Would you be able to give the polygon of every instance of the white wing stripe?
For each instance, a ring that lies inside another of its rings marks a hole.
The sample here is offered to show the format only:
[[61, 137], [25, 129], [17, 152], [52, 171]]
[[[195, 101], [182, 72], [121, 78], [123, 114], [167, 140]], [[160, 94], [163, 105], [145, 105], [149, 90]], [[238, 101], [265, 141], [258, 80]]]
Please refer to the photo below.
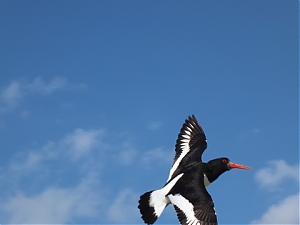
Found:
[[187, 219], [187, 224], [191, 225], [196, 224], [198, 224], [199, 221], [198, 220], [195, 216], [194, 213], [194, 207], [189, 201], [179, 194], [175, 194], [177, 195], [168, 195], [169, 198], [172, 204], [177, 206], [185, 215]]
[[187, 154], [188, 151], [183, 151], [180, 156], [176, 161], [172, 167], [170, 171], [169, 177], [167, 181], [167, 183], [170, 179], [173, 173], [174, 173], [183, 157]]
[[190, 136], [191, 135], [183, 135], [181, 136], [187, 139], [188, 139], [189, 142]]
[[191, 131], [185, 130], [184, 130], [187, 135], [190, 135], [191, 133]]
[[191, 135], [193, 131], [193, 130], [191, 129], [195, 127], [191, 124], [188, 124], [192, 127], [191, 128], [187, 126], [186, 125], [186, 129], [183, 131], [187, 134], [182, 134], [181, 137], [184, 138], [180, 140], [180, 144], [179, 144], [182, 150], [181, 154], [180, 155], [173, 165], [170, 171], [169, 176], [167, 182], [169, 181], [173, 174], [176, 170], [178, 168], [179, 164], [184, 157], [190, 149], [189, 148], [189, 143], [191, 139]]

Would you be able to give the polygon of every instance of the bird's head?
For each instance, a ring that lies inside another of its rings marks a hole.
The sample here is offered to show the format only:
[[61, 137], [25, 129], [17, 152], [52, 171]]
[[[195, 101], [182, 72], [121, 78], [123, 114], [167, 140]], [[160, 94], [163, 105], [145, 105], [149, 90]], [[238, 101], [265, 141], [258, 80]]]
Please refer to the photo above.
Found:
[[251, 169], [250, 167], [239, 164], [234, 163], [229, 160], [228, 158], [224, 157], [220, 158], [218, 158], [208, 161], [210, 162], [204, 163], [204, 172], [210, 182], [212, 182], [218, 178], [221, 174], [234, 168], [241, 169], [249, 170]]

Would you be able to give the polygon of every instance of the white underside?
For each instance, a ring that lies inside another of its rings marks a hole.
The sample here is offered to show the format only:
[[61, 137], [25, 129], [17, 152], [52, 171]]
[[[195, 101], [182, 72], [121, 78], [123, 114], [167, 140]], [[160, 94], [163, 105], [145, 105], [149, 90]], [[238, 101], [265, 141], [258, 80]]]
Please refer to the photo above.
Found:
[[164, 187], [163, 188], [152, 192], [150, 196], [149, 205], [154, 208], [154, 212], [157, 217], [159, 217], [163, 211], [166, 206], [170, 203], [170, 199], [166, 196], [179, 179], [183, 176], [183, 172], [182, 174], [180, 174], [173, 179]]

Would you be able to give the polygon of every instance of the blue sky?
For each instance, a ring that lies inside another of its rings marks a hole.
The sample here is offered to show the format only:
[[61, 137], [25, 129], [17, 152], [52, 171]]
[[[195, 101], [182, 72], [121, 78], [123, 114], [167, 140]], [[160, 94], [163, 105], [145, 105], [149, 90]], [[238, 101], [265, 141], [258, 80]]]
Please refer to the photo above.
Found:
[[[167, 179], [174, 155], [174, 145], [181, 126], [188, 115], [195, 114], [207, 135], [208, 147], [203, 156], [204, 161], [223, 156], [227, 156], [234, 162], [252, 166], [252, 171], [233, 170], [224, 174], [207, 189], [213, 198], [220, 224], [244, 224], [299, 223], [299, 12], [299, 0], [213, 1], [14, 1], [0, 0], [0, 7], [0, 177], [0, 213], [1, 223], [54, 223], [58, 224], [81, 223], [142, 223], [137, 206], [138, 197], [146, 191], [162, 187]], [[173, 208], [169, 206], [156, 223], [178, 224], [177, 218]]]

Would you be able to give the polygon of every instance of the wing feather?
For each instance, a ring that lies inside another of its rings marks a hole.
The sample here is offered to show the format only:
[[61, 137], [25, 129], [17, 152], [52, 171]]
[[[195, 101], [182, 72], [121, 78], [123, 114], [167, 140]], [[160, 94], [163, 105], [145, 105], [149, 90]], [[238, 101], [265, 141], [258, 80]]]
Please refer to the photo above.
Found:
[[191, 152], [194, 154], [194, 158], [201, 160], [201, 156], [204, 151], [207, 147], [207, 143], [205, 134], [202, 128], [194, 115], [188, 117], [182, 127], [178, 136], [175, 147], [175, 156], [173, 162], [172, 168], [171, 168], [168, 180], [169, 181], [172, 177], [177, 175], [177, 172], [174, 176], [174, 173], [177, 169], [180, 163], [185, 156]]

